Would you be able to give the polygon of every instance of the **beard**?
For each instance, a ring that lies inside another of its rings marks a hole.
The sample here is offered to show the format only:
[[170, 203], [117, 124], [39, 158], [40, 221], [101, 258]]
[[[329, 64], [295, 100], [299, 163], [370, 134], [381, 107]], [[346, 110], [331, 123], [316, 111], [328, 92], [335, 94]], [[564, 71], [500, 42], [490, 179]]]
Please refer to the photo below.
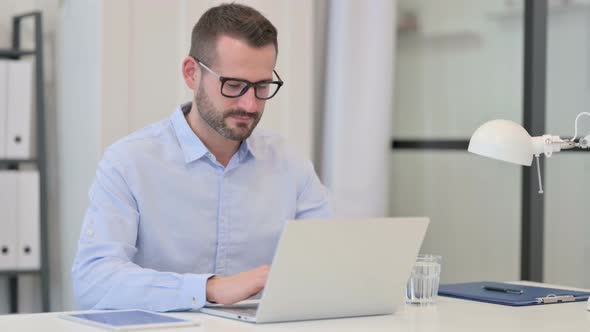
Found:
[[[230, 109], [223, 111], [218, 110], [213, 104], [209, 98], [203, 87], [203, 84], [201, 84], [195, 96], [195, 102], [199, 114], [204, 121], [213, 129], [222, 136], [228, 139], [236, 141], [242, 141], [248, 138], [260, 120], [261, 116], [261, 112], [248, 112], [240, 108]], [[252, 123], [238, 122], [235, 127], [231, 127], [226, 123], [226, 119], [232, 116], [238, 116], [247, 117], [253, 119]]]

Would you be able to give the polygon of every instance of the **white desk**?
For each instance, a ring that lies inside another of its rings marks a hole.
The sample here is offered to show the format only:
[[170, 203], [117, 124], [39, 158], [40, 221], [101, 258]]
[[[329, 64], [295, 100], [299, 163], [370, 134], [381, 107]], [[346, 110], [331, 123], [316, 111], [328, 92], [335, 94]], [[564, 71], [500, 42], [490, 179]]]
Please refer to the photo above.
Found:
[[[179, 332], [192, 331], [222, 332], [263, 331], [332, 331], [336, 332], [357, 331], [408, 331], [417, 332], [426, 331], [430, 332], [483, 331], [532, 331], [536, 332], [573, 331], [590, 331], [590, 311], [586, 310], [587, 302], [566, 303], [523, 307], [512, 307], [440, 297], [436, 306], [423, 308], [410, 306], [406, 306], [393, 315], [311, 321], [283, 323], [262, 324], [258, 325], [205, 315], [196, 312], [174, 313], [175, 316], [201, 321], [200, 327], [167, 329], [167, 331]], [[88, 332], [105, 330], [64, 320], [58, 317], [61, 313], [44, 313], [0, 316], [0, 332], [25, 331]]]

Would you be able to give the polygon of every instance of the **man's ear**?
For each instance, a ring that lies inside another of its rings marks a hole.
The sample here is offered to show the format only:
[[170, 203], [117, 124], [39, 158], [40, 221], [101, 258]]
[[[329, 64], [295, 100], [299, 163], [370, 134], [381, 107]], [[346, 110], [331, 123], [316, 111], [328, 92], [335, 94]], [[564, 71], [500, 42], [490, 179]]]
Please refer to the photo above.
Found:
[[183, 77], [187, 86], [192, 90], [195, 91], [198, 89], [199, 85], [201, 72], [201, 68], [193, 57], [187, 56], [182, 63], [182, 69]]

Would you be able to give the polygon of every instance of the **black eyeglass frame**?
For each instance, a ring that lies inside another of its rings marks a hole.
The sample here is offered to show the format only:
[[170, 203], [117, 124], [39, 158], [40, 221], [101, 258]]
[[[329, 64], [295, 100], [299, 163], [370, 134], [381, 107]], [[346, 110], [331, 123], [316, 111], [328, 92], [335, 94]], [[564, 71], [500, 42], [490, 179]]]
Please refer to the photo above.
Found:
[[[251, 82], [247, 80], [238, 78], [229, 77], [221, 76], [211, 69], [197, 58], [193, 57], [193, 58], [198, 64], [209, 72], [209, 73], [218, 78], [221, 83], [220, 88], [220, 92], [224, 97], [231, 98], [237, 98], [243, 95], [253, 86], [255, 93], [255, 97], [260, 100], [267, 100], [273, 98], [277, 93], [280, 89], [284, 83], [281, 79], [278, 73], [273, 68], [273, 73], [277, 76], [278, 80], [264, 80], [256, 82]], [[247, 84], [242, 90], [239, 95], [227, 95], [223, 93], [223, 87], [227, 81], [236, 81], [241, 82]], [[258, 96], [257, 86], [264, 83], [271, 84], [277, 84], [278, 86], [274, 93], [266, 98], [262, 98]]]

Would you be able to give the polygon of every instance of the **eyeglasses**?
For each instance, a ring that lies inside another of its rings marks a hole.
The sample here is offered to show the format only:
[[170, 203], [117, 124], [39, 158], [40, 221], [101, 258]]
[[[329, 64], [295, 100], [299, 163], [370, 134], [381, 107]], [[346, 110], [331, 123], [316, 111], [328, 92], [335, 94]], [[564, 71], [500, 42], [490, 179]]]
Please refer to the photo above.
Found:
[[253, 87], [255, 91], [255, 98], [262, 100], [267, 100], [274, 97], [284, 82], [281, 79], [277, 72], [273, 69], [273, 73], [277, 76], [278, 80], [277, 81], [269, 80], [264, 80], [256, 82], [252, 82], [242, 79], [221, 76], [208, 67], [199, 60], [195, 58], [198, 64], [208, 71], [211, 74], [219, 79], [221, 83], [221, 87], [220, 90], [222, 95], [229, 98], [236, 98], [242, 96], [248, 91], [250, 87]]

